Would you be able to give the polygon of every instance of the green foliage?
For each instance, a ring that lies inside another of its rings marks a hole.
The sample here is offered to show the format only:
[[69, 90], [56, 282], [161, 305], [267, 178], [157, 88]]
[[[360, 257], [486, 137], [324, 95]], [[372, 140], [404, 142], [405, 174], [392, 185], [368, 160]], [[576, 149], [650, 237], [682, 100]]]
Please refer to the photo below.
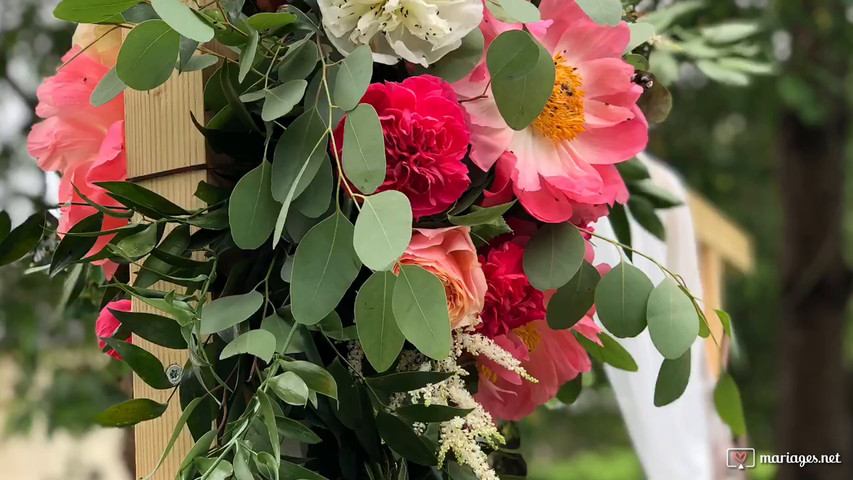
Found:
[[41, 238], [43, 233], [42, 229], [44, 224], [44, 214], [40, 213], [36, 213], [27, 218], [21, 225], [8, 232], [8, 216], [4, 217], [4, 230], [7, 233], [0, 244], [0, 266], [14, 262], [22, 258], [36, 246]]
[[162, 20], [182, 36], [202, 43], [211, 41], [214, 36], [214, 29], [204, 21], [196, 14], [194, 10], [179, 0], [151, 0], [152, 7]]
[[251, 330], [242, 334], [226, 345], [220, 355], [220, 359], [226, 359], [241, 354], [249, 354], [257, 357], [268, 363], [271, 360], [276, 350], [276, 339], [271, 332], [260, 329], [261, 330]]
[[373, 106], [369, 104], [360, 104], [347, 114], [345, 128], [342, 161], [344, 171], [347, 177], [359, 191], [365, 194], [372, 194], [384, 182], [386, 175], [386, 158], [383, 134], [379, 118]]
[[612, 26], [618, 25], [622, 19], [622, 4], [620, 0], [577, 0], [577, 3], [592, 20], [601, 25]]
[[93, 91], [90, 100], [91, 105], [96, 107], [104, 105], [111, 101], [123, 92], [127, 86], [118, 76], [114, 66], [99, 82], [97, 86]]
[[746, 428], [741, 398], [739, 390], [734, 380], [728, 372], [723, 372], [719, 378], [714, 393], [714, 402], [716, 410], [720, 417], [731, 429], [733, 434], [738, 435], [744, 435], [746, 432]]
[[688, 349], [682, 356], [676, 359], [664, 359], [659, 371], [655, 387], [654, 398], [654, 405], [660, 407], [668, 404], [674, 401], [682, 395], [686, 388], [689, 380], [691, 368], [691, 351]]
[[256, 291], [252, 291], [244, 294], [222, 297], [213, 301], [204, 307], [200, 324], [200, 333], [203, 335], [209, 335], [226, 329], [246, 320], [260, 309], [265, 300], [263, 295]]
[[392, 296], [397, 276], [387, 271], [373, 274], [360, 288], [355, 303], [355, 322], [357, 326], [358, 338], [369, 362], [377, 372], [384, 372], [393, 364], [403, 347], [405, 339], [394, 318], [392, 307]]
[[71, 22], [84, 23], [104, 23], [113, 21], [125, 10], [139, 3], [142, 0], [63, 0], [54, 11], [54, 16], [59, 19]]
[[593, 304], [596, 290], [601, 278], [599, 272], [588, 262], [584, 261], [578, 271], [567, 284], [559, 288], [551, 298], [547, 306], [547, 313], [546, 318], [550, 327], [555, 330], [571, 328], [588, 313]]
[[160, 20], [149, 20], [138, 25], [127, 35], [123, 43], [117, 59], [116, 70], [118, 77], [128, 86], [136, 90], [151, 90], [162, 84], [171, 77], [179, 51], [180, 35], [170, 27], [167, 23]]
[[439, 279], [419, 266], [411, 265], [400, 265], [398, 278], [395, 283], [392, 298], [392, 308], [397, 325], [405, 337], [410, 342], [422, 353], [436, 360], [442, 360], [450, 354], [452, 342], [450, 321], [445, 290]]
[[412, 210], [408, 198], [403, 194], [394, 190], [389, 190], [364, 198], [362, 208], [355, 225], [353, 241], [355, 250], [361, 260], [367, 267], [378, 271], [390, 269], [404, 252], [410, 243], [412, 233]]
[[336, 105], [346, 111], [352, 110], [359, 102], [368, 88], [373, 69], [373, 59], [370, 47], [366, 46], [360, 46], [351, 52], [342, 62], [336, 76], [332, 97]]
[[510, 30], [501, 34], [490, 44], [487, 54], [487, 63], [491, 78], [491, 87], [495, 102], [503, 118], [510, 127], [516, 130], [522, 130], [534, 121], [541, 113], [552, 93], [556, 73], [553, 59], [548, 51], [530, 34], [522, 30]]
[[[426, 69], [420, 66], [415, 69], [420, 73], [427, 73], [441, 78], [448, 82], [454, 82], [460, 80], [470, 73], [479, 62], [481, 60], [484, 49], [484, 37], [481, 29], [474, 29], [462, 39], [462, 44], [460, 48], [449, 53], [437, 62]], [[487, 5], [493, 5], [488, 2]]]
[[696, 309], [691, 301], [673, 280], [666, 278], [651, 293], [648, 298], [647, 315], [649, 333], [655, 346], [665, 358], [674, 360], [682, 356], [692, 345], [698, 333], [699, 325]]
[[586, 248], [584, 240], [577, 228], [570, 224], [547, 224], [540, 228], [530, 240], [525, 249], [523, 262], [524, 270], [532, 286], [542, 291], [559, 288], [567, 284], [574, 276], [582, 265]]
[[149, 399], [141, 398], [137, 398], [120, 404], [105, 410], [96, 417], [96, 422], [103, 426], [116, 427], [124, 427], [134, 425], [141, 422], [159, 417], [164, 413], [168, 405], [159, 403]]
[[229, 203], [229, 222], [232, 238], [237, 246], [245, 250], [251, 250], [259, 247], [269, 238], [275, 227], [275, 223], [281, 208], [279, 203], [272, 197], [271, 181], [272, 175], [272, 166], [264, 159], [260, 165], [242, 177], [232, 191]]

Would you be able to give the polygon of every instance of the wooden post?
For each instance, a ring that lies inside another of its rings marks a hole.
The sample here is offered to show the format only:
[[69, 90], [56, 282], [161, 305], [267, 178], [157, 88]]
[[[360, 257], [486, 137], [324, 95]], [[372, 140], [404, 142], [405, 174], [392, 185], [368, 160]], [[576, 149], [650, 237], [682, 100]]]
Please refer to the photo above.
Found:
[[722, 364], [724, 360], [723, 353], [725, 343], [723, 326], [714, 310], [723, 308], [724, 272], [724, 266], [722, 258], [719, 254], [707, 245], [701, 245], [700, 250], [699, 263], [703, 293], [704, 312], [711, 332], [711, 336], [705, 345], [709, 361], [709, 368], [715, 377], [719, 376]]
[[[199, 119], [204, 119], [203, 88], [203, 77], [201, 72], [179, 74], [175, 73], [164, 85], [148, 92], [139, 92], [128, 89], [125, 94], [126, 142], [129, 178], [170, 170], [180, 167], [207, 163], [204, 137], [191, 122], [191, 112]], [[166, 413], [160, 418], [137, 425], [135, 429], [136, 478], [142, 478], [151, 473], [165, 449], [181, 412], [178, 397], [174, 396]], [[193, 195], [198, 182], [206, 178], [205, 170], [177, 174], [139, 182], [143, 186], [160, 194], [187, 209], [202, 206]], [[193, 442], [186, 428], [153, 480], [174, 480], [181, 461]], [[157, 356], [167, 369], [171, 364], [183, 367], [187, 359], [186, 352], [159, 347], [134, 335], [133, 342]], [[135, 398], [149, 398], [159, 402], [166, 402], [171, 390], [154, 390], [134, 375], [133, 390]], [[152, 312], [152, 309], [137, 300], [133, 300], [133, 311]], [[174, 285], [155, 284], [154, 288], [171, 289]]]

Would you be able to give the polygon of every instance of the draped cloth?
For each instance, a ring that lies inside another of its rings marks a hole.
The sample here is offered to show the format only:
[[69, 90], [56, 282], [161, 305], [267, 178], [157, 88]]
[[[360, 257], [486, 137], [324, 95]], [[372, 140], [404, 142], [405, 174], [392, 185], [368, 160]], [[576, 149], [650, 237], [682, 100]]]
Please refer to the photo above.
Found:
[[[715, 380], [709, 369], [702, 338], [697, 338], [691, 349], [691, 367], [690, 380], [685, 392], [678, 400], [664, 407], [655, 407], [653, 401], [656, 378], [663, 359], [652, 342], [647, 329], [636, 338], [616, 339], [634, 358], [639, 368], [637, 372], [628, 372], [605, 365], [605, 370], [613, 389], [640, 462], [649, 480], [714, 480], [725, 474], [725, 447], [731, 434], [715, 414], [712, 397]], [[698, 246], [689, 207], [683, 206], [657, 211], [666, 229], [666, 242], [662, 242], [631, 220], [632, 247], [652, 257], [672, 272], [680, 274], [693, 294], [702, 299], [698, 257]], [[670, 168], [642, 152], [638, 157], [649, 168], [652, 183], [686, 201], [686, 191], [682, 182]], [[595, 263], [619, 264], [620, 256], [615, 246], [594, 237]], [[655, 286], [664, 279], [664, 273], [648, 259], [634, 254], [633, 263], [647, 275]], [[609, 221], [604, 217], [595, 226], [595, 232], [607, 238], [616, 239]]]

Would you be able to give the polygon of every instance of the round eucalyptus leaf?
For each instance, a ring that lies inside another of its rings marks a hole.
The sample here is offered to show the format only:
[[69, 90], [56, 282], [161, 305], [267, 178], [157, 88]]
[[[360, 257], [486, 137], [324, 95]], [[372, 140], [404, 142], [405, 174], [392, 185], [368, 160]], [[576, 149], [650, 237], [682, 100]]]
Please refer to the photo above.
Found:
[[264, 295], [256, 291], [252, 291], [244, 294], [221, 297], [204, 306], [202, 313], [200, 332], [203, 335], [209, 335], [229, 328], [247, 319], [262, 307], [264, 300]]
[[373, 56], [369, 46], [362, 45], [351, 52], [341, 63], [334, 84], [332, 95], [335, 105], [346, 111], [352, 110], [360, 101], [367, 90], [372, 75], [373, 63]]
[[355, 301], [355, 320], [357, 327], [358, 338], [369, 362], [377, 372], [384, 372], [394, 363], [402, 349], [405, 339], [394, 318], [392, 307], [392, 298], [396, 277], [391, 271], [375, 272], [360, 288]]
[[576, 227], [568, 223], [561, 224], [546, 224], [532, 237], [525, 248], [523, 262], [524, 271], [532, 285], [539, 290], [544, 291], [552, 289], [557, 289], [567, 284], [577, 272], [583, 262], [586, 246], [584, 239]]
[[588, 313], [594, 302], [595, 289], [601, 277], [595, 267], [585, 261], [573, 278], [565, 285], [557, 290], [551, 298], [548, 304], [546, 318], [550, 327], [557, 330], [571, 328]]
[[213, 28], [201, 19], [197, 15], [190, 7], [179, 0], [151, 0], [151, 5], [159, 16], [164, 21], [173, 29], [183, 36], [198, 42], [202, 43], [211, 41], [214, 36], [214, 32]]
[[445, 288], [439, 279], [418, 265], [400, 265], [399, 275], [395, 283], [392, 301], [392, 308], [397, 325], [406, 338], [423, 354], [436, 360], [444, 360], [450, 353], [452, 344], [451, 329]]
[[136, 90], [144, 91], [153, 89], [167, 81], [172, 74], [178, 56], [180, 44], [180, 35], [165, 22], [161, 20], [150, 20], [139, 24], [130, 31], [125, 38], [117, 59], [116, 70], [119, 78], [128, 86]]
[[386, 179], [386, 157], [383, 131], [378, 115], [372, 105], [366, 104], [360, 104], [347, 114], [344, 126], [344, 140], [342, 156], [342, 163], [346, 176], [361, 193], [372, 194]]
[[243, 176], [232, 191], [229, 204], [229, 224], [232, 237], [236, 245], [243, 250], [253, 250], [259, 247], [268, 239], [274, 228], [281, 205], [273, 199], [271, 188], [272, 165], [264, 159], [260, 165]]
[[680, 357], [688, 350], [695, 340], [699, 331], [699, 323], [696, 310], [692, 302], [671, 278], [665, 278], [651, 293], [648, 299], [647, 316], [650, 335], [655, 346], [665, 358], [676, 359]]
[[407, 197], [399, 191], [389, 190], [365, 198], [354, 228], [354, 248], [364, 265], [374, 270], [388, 270], [405, 251], [410, 242], [412, 234], [412, 211], [410, 203]]
[[659, 371], [655, 386], [654, 397], [654, 405], [660, 407], [671, 403], [680, 397], [684, 392], [687, 386], [689, 380], [691, 368], [691, 355], [689, 350], [680, 357], [676, 359], [664, 359]]
[[608, 272], [599, 282], [595, 292], [595, 298], [596, 312], [603, 325], [615, 336], [620, 338], [633, 337], [642, 332], [646, 326], [646, 309], [649, 296], [654, 288], [651, 282], [643, 272], [629, 263], [622, 262]]

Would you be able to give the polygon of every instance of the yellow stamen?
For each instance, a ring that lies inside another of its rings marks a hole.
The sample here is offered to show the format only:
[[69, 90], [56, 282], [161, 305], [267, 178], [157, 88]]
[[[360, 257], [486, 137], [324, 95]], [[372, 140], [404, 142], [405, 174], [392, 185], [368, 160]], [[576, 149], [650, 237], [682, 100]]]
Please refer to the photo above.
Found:
[[537, 349], [541, 342], [541, 336], [533, 323], [529, 323], [525, 325], [512, 330], [524, 343], [532, 354]]
[[533, 122], [533, 126], [545, 136], [555, 141], [571, 141], [584, 131], [584, 97], [586, 92], [582, 90], [583, 80], [574, 67], [563, 64], [565, 60], [560, 52], [554, 59], [556, 71], [555, 81], [552, 94], [540, 116]]
[[479, 366], [480, 374], [492, 383], [496, 383], [498, 379], [497, 375], [492, 369], [487, 366], [480, 364]]

